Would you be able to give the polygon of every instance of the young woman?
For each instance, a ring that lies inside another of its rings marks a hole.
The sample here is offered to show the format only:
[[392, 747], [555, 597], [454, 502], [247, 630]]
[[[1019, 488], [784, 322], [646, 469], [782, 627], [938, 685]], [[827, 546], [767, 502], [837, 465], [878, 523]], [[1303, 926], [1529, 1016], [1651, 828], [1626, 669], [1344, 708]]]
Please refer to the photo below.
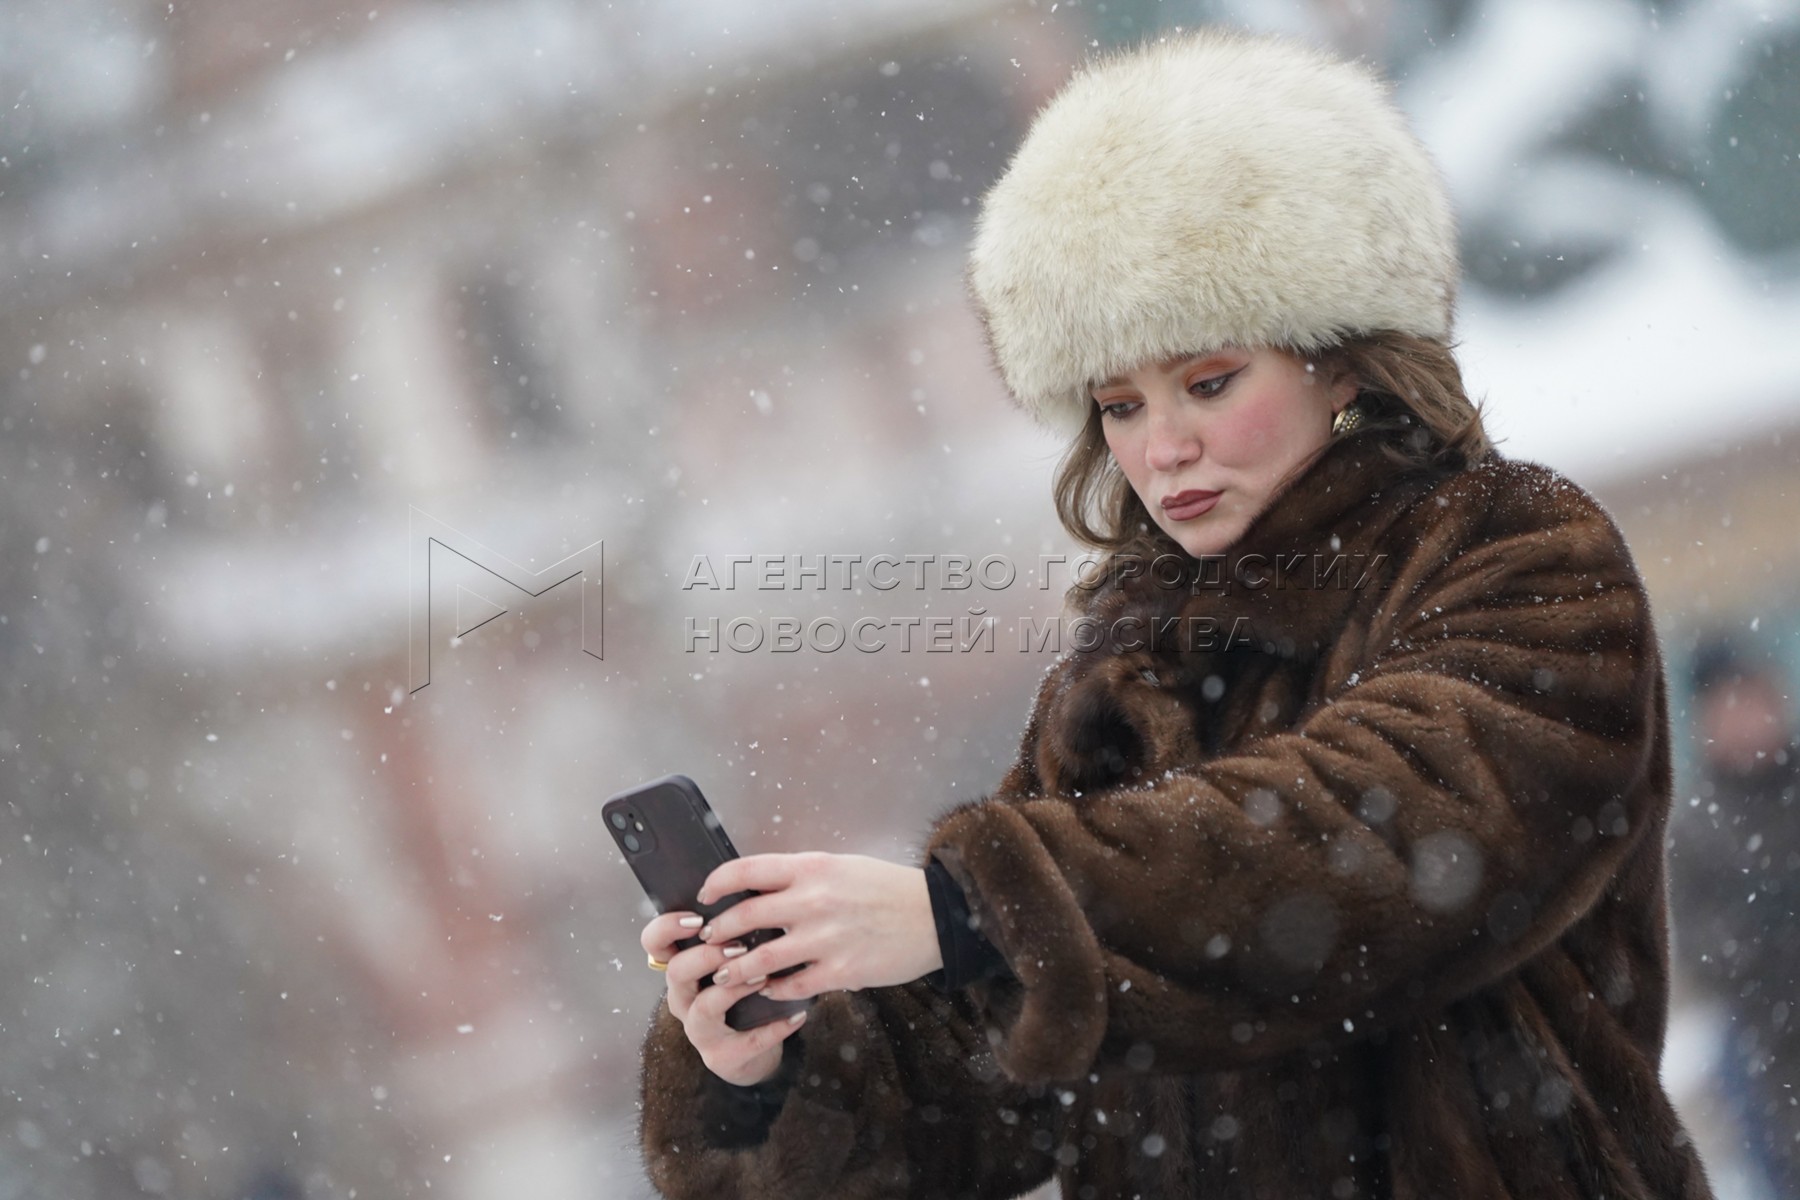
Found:
[[[1458, 259], [1441, 179], [1375, 79], [1360, 68], [1282, 41], [1206, 32], [1163, 42], [1089, 67], [1047, 108], [983, 207], [969, 278], [999, 367], [1015, 400], [1073, 438], [1055, 493], [1065, 526], [1110, 556], [1105, 584], [1070, 597], [1090, 634], [1046, 673], [1015, 761], [993, 794], [938, 819], [917, 868], [830, 854], [752, 856], [716, 871], [709, 892], [760, 891], [705, 927], [688, 913], [650, 921], [642, 942], [669, 985], [644, 1050], [642, 1143], [655, 1186], [675, 1197], [1009, 1197], [1056, 1175], [1064, 1197], [1705, 1198], [1703, 1169], [1658, 1080], [1668, 990], [1663, 839], [1671, 785], [1662, 669], [1644, 589], [1615, 527], [1591, 498], [1549, 470], [1493, 453], [1448, 348]], [[748, 993], [819, 998], [805, 1021], [734, 1033], [722, 1019]], [[760, 927], [787, 934], [746, 952], [738, 938]]]

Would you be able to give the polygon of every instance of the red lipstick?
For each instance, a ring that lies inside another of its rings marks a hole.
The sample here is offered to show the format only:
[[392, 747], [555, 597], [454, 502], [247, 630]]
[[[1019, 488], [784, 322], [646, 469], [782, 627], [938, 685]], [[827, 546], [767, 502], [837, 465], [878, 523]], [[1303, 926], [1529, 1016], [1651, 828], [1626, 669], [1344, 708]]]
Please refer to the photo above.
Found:
[[1214, 507], [1220, 496], [1221, 492], [1190, 489], [1164, 497], [1160, 502], [1166, 516], [1171, 520], [1184, 521], [1200, 516]]

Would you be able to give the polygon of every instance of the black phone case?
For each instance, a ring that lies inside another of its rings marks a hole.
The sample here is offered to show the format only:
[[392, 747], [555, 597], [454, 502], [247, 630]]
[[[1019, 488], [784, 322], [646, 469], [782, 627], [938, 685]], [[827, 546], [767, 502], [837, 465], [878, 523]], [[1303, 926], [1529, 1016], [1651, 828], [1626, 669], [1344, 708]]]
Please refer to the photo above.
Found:
[[[697, 892], [713, 869], [739, 854], [695, 783], [684, 775], [672, 774], [620, 793], [607, 800], [602, 809], [603, 822], [658, 912], [693, 911], [709, 920], [754, 893], [747, 891], [725, 896], [708, 905], [698, 904]], [[727, 1013], [726, 1023], [735, 1030], [748, 1030], [810, 1008], [810, 1000], [778, 1001], [753, 993], [738, 1001]], [[749, 948], [781, 935], [780, 931], [758, 930], [740, 940]], [[676, 943], [681, 950], [700, 944], [697, 936]], [[778, 978], [801, 968], [797, 966], [775, 973]], [[700, 986], [712, 986], [709, 977]]]

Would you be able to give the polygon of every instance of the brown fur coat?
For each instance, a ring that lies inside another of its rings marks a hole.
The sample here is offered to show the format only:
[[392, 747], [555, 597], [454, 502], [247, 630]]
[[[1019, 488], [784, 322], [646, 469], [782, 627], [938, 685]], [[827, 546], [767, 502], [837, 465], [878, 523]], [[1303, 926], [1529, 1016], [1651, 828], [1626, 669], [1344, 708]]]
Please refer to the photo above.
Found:
[[1013, 973], [945, 998], [924, 983], [822, 998], [788, 1058], [792, 1087], [772, 1125], [735, 1141], [721, 1091], [663, 1009], [645, 1046], [642, 1139], [652, 1181], [672, 1197], [1010, 1197], [1055, 1173], [1066, 1200], [1301, 1197], [1488, 1200], [1702, 1200], [1710, 1194], [1698, 1157], [1658, 1080], [1668, 996], [1664, 837], [1671, 783], [1663, 673], [1644, 589], [1616, 528], [1589, 496], [1545, 468], [1497, 459], [1451, 475], [1401, 474], [1368, 433], [1336, 440], [1223, 557], [1108, 582], [1089, 599], [1080, 643], [1046, 672], [1016, 761], [992, 796], [943, 816], [926, 846], [951, 870]]

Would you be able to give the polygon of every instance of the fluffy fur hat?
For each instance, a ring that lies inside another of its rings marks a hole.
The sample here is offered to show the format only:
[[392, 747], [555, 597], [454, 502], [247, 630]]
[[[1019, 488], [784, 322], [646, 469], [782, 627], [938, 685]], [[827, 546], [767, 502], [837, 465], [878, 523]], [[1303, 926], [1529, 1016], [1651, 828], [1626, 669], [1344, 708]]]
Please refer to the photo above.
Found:
[[1455, 226], [1444, 184], [1434, 164], [1370, 70], [1283, 39], [1203, 29], [1098, 60], [1078, 73], [1039, 115], [1005, 173], [984, 198], [969, 265], [969, 283], [997, 364], [1014, 398], [1038, 420], [1064, 433], [1079, 431], [1092, 403], [1089, 388], [1110, 376], [1179, 355], [1205, 353], [1226, 345], [1318, 351], [1350, 334], [1388, 330], [1448, 338], [1458, 274]]

